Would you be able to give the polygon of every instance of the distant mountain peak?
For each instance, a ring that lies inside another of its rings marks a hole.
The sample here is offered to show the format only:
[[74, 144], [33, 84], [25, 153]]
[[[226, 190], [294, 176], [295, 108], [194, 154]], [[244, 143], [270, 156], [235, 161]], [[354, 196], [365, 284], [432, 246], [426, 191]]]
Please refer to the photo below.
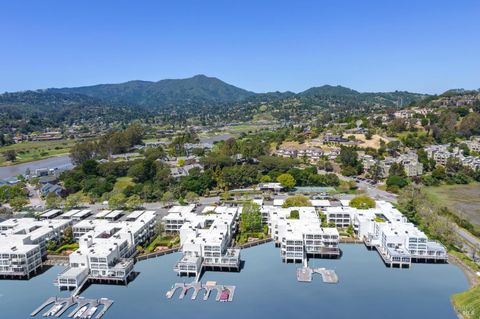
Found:
[[319, 95], [330, 96], [334, 96], [355, 95], [360, 94], [359, 92], [349, 88], [338, 85], [335, 86], [331, 85], [325, 85], [317, 87], [313, 87], [304, 91], [299, 93], [301, 95], [308, 96]]
[[178, 105], [195, 103], [199, 104], [218, 103], [229, 103], [242, 101], [256, 93], [242, 89], [226, 83], [215, 77], [209, 77], [203, 74], [199, 74], [192, 77], [183, 79], [167, 79], [156, 82], [142, 81], [139, 80], [116, 84], [104, 84], [73, 88], [49, 89], [50, 92], [73, 94], [72, 93], [82, 94], [116, 103], [120, 103], [148, 107], [160, 107], [174, 104]]

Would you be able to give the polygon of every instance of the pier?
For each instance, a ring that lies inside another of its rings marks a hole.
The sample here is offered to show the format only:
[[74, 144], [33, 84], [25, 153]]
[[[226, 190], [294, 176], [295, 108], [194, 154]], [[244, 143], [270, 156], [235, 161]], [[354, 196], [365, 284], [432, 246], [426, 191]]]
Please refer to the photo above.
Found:
[[335, 271], [333, 270], [328, 269], [324, 268], [314, 268], [314, 269], [307, 267], [297, 268], [297, 280], [300, 282], [311, 282], [312, 280], [313, 274], [316, 273], [320, 274], [324, 283], [338, 283], [338, 277]]
[[200, 282], [193, 282], [188, 284], [184, 283], [175, 283], [172, 287], [166, 294], [167, 299], [171, 299], [179, 288], [181, 291], [178, 299], [184, 299], [190, 289], [193, 289], [193, 293], [190, 299], [195, 301], [199, 293], [203, 290], [205, 291], [203, 299], [207, 301], [212, 291], [216, 290], [217, 292], [215, 299], [217, 301], [226, 301], [230, 302], [233, 301], [236, 286], [224, 285], [219, 285], [215, 282], [207, 282], [205, 285]]
[[[76, 305], [75, 309], [68, 314], [68, 318], [83, 318], [88, 319], [92, 318], [101, 319], [112, 305], [113, 301], [106, 298], [96, 299], [86, 299], [81, 297], [73, 296], [65, 298], [52, 297], [48, 299], [41, 305], [31, 313], [32, 317], [36, 316], [44, 309], [49, 306], [51, 306], [49, 310], [43, 314], [44, 317], [55, 316], [60, 317], [70, 308], [74, 305]], [[101, 311], [97, 313], [99, 306], [102, 306]], [[97, 314], [94, 318], [95, 312]]]

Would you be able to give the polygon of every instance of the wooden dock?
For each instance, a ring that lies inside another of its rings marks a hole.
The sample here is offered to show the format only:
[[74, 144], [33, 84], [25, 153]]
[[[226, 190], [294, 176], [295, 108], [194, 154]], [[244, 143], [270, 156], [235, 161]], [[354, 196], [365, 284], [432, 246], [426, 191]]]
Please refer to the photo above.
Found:
[[309, 267], [303, 267], [297, 269], [297, 280], [300, 282], [311, 282], [312, 280], [313, 274], [316, 273], [320, 274], [324, 283], [338, 283], [338, 277], [335, 271], [333, 270], [328, 269], [324, 268], [315, 268], [313, 269]]
[[233, 301], [235, 291], [236, 287], [228, 285], [219, 285], [214, 282], [207, 282], [205, 285], [200, 282], [193, 282], [188, 284], [184, 283], [175, 283], [169, 291], [167, 291], [166, 296], [170, 300], [173, 296], [179, 288], [181, 291], [178, 299], [184, 299], [190, 289], [193, 289], [193, 293], [190, 300], [196, 300], [199, 293], [203, 290], [205, 291], [204, 295], [203, 300], [208, 300], [209, 296], [210, 296], [212, 291], [216, 290], [217, 292], [215, 299], [216, 301], [220, 301], [221, 297], [223, 291], [228, 290], [228, 300], [229, 302]]
[[[49, 306], [51, 306], [47, 312], [43, 315], [44, 317], [53, 316], [60, 317], [70, 308], [74, 305], [76, 305], [75, 309], [68, 314], [68, 317], [73, 318], [82, 308], [83, 310], [79, 318], [93, 318], [94, 313], [98, 313], [94, 318], [99, 319], [103, 317], [103, 316], [113, 304], [113, 301], [106, 298], [96, 299], [86, 299], [82, 297], [73, 296], [65, 298], [52, 297], [48, 299], [41, 305], [31, 313], [32, 318], [33, 317], [40, 313], [44, 309]], [[98, 312], [98, 306], [102, 306], [101, 312]], [[97, 308], [94, 312], [90, 313], [94, 307]], [[53, 311], [55, 307], [59, 307], [59, 310]]]

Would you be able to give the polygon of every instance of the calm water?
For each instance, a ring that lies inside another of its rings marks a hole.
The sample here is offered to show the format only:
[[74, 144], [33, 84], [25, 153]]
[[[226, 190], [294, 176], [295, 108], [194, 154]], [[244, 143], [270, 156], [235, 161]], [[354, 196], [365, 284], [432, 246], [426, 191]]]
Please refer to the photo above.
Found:
[[[202, 301], [202, 291], [197, 300], [190, 300], [191, 292], [182, 300], [178, 300], [179, 289], [171, 300], [166, 299], [165, 293], [173, 283], [184, 281], [171, 270], [180, 254], [174, 254], [138, 263], [135, 269], [141, 273], [128, 287], [118, 286], [92, 285], [81, 296], [94, 298], [107, 297], [116, 301], [103, 318], [241, 318], [289, 318], [383, 318], [395, 319], [414, 318], [457, 318], [448, 298], [451, 294], [465, 290], [468, 286], [466, 279], [459, 269], [451, 265], [433, 265], [415, 264], [410, 270], [387, 269], [376, 252], [367, 251], [363, 245], [342, 245], [343, 257], [339, 260], [311, 260], [310, 265], [334, 268], [341, 279], [338, 284], [324, 284], [318, 274], [311, 283], [297, 283], [295, 270], [298, 265], [282, 264], [277, 250], [271, 243], [241, 251], [246, 267], [239, 273], [207, 272], [201, 280], [214, 280], [221, 284], [237, 285], [234, 301], [230, 303], [215, 302], [213, 293], [208, 301]], [[54, 267], [44, 274], [29, 281], [0, 281], [0, 300], [1, 318], [29, 318], [30, 313], [50, 296], [58, 295], [58, 290], [51, 284], [62, 267]], [[36, 318], [43, 318], [40, 313]]]
[[233, 137], [235, 137], [231, 134], [226, 133], [224, 134], [217, 135], [206, 137], [202, 137], [199, 139], [201, 143], [205, 143], [212, 144], [215, 142], [227, 140]]
[[33, 173], [35, 169], [46, 168], [51, 169], [56, 168], [64, 170], [69, 169], [73, 167], [70, 157], [68, 155], [64, 156], [54, 157], [47, 159], [9, 166], [0, 167], [0, 179], [8, 178], [17, 176], [24, 173], [28, 167]]

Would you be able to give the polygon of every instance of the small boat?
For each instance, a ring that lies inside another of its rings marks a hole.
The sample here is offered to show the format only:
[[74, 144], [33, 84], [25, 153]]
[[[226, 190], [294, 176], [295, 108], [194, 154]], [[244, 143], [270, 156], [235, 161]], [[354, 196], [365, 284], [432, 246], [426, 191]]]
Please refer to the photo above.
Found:
[[53, 316], [62, 308], [62, 304], [55, 304], [52, 308], [43, 315], [44, 317]]
[[88, 305], [85, 305], [76, 312], [73, 318], [80, 318], [87, 309]]
[[207, 290], [209, 289], [205, 290], [205, 292], [203, 300], [208, 300], [208, 299], [210, 295], [211, 290]]
[[83, 316], [83, 318], [87, 318], [88, 319], [92, 318], [92, 317], [96, 311], [97, 309], [97, 307], [95, 306], [91, 307]]

